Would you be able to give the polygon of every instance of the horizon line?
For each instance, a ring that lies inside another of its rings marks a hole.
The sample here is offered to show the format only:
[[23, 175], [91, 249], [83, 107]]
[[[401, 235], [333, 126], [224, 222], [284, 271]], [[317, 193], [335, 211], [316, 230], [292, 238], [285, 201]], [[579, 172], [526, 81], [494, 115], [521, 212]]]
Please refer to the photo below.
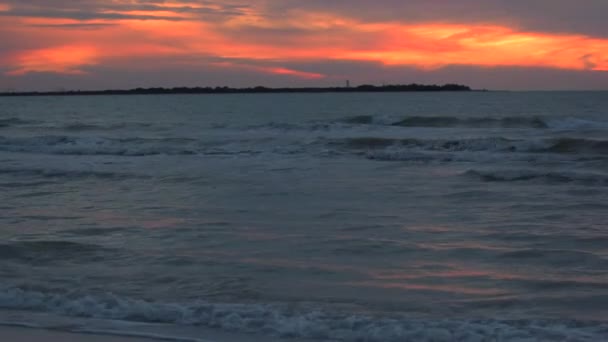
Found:
[[156, 94], [160, 95], [181, 94], [242, 94], [249, 93], [253, 94], [260, 93], [324, 93], [331, 92], [342, 93], [365, 92], [417, 92], [460, 91], [489, 91], [486, 89], [473, 89], [465, 85], [453, 83], [448, 83], [441, 85], [412, 83], [410, 84], [388, 84], [379, 86], [370, 84], [364, 84], [357, 86], [296, 87], [268, 87], [259, 85], [250, 87], [208, 86], [203, 86], [187, 87], [183, 86], [177, 87], [140, 87], [128, 89], [81, 90], [78, 89], [68, 90], [63, 89], [51, 91], [18, 91], [8, 90], [0, 93], [0, 96], [66, 96], [89, 95], [137, 95]]

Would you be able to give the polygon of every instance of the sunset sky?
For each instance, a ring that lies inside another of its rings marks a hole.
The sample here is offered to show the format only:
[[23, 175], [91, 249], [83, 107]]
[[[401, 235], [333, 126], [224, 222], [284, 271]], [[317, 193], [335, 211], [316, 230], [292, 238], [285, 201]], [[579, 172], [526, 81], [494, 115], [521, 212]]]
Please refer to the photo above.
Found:
[[343, 85], [348, 78], [353, 84], [412, 83], [464, 83], [476, 88], [503, 89], [608, 89], [608, 0], [240, 0], [0, 0], [0, 90], [40, 90], [191, 86], [326, 86]]

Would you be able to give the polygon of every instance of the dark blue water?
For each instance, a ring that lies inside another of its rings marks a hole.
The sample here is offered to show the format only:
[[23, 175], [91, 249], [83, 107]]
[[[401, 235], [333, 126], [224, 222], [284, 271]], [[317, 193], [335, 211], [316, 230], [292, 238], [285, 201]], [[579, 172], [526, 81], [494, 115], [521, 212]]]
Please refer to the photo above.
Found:
[[608, 97], [606, 93], [571, 93], [317, 94], [265, 95], [0, 98], [0, 308], [30, 312], [28, 319], [42, 324], [51, 317], [80, 317], [84, 328], [88, 318], [185, 326], [255, 335], [339, 341], [556, 341], [608, 341]]

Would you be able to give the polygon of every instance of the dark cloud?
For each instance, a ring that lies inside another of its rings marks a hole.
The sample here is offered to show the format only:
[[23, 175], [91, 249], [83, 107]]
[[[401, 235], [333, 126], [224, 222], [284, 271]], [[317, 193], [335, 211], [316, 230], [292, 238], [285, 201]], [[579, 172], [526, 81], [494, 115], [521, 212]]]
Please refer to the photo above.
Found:
[[[602, 0], [439, 0], [331, 0], [250, 0], [185, 0], [180, 7], [179, 0], [173, 2], [170, 11], [179, 14], [187, 14], [213, 20], [242, 15], [252, 8], [256, 8], [260, 14], [270, 18], [280, 18], [291, 12], [298, 10], [307, 10], [355, 18], [363, 21], [438, 22], [502, 24], [532, 31], [577, 33], [604, 37], [608, 36], [608, 21], [604, 18], [608, 12], [608, 0]], [[54, 18], [66, 18], [80, 20], [107, 19], [160, 19], [156, 16], [134, 15], [119, 13], [110, 13], [106, 11], [147, 11], [152, 12], [167, 11], [166, 0], [109, 1], [101, 0], [3, 0], [13, 9], [0, 15], [30, 16]], [[164, 20], [179, 20], [179, 16], [160, 16]]]
[[73, 23], [71, 24], [43, 24], [29, 25], [30, 27], [51, 28], [69, 29], [80, 30], [88, 30], [99, 29], [108, 27], [117, 26], [117, 24], [105, 23]]
[[[200, 7], [195, 7], [187, 5], [179, 6], [171, 7], [170, 10], [175, 13], [184, 13], [205, 16], [209, 15], [228, 16], [226, 17], [242, 15], [243, 13], [244, 6], [224, 6], [220, 8]], [[131, 5], [121, 6], [121, 9], [126, 10], [151, 11], [166, 11], [167, 7], [160, 6], [156, 4], [151, 4], [147, 4]]]
[[0, 16], [27, 17], [55, 18], [60, 19], [89, 20], [97, 20], [101, 19], [112, 20], [126, 19], [149, 20], [172, 20], [176, 21], [183, 20], [183, 18], [176, 16], [164, 16], [142, 15], [135, 15], [119, 13], [113, 13], [93, 12], [73, 10], [61, 10], [39, 9], [14, 9], [4, 12], [0, 12]]
[[[169, 7], [163, 6], [165, 1], [146, 0], [123, 2], [111, 2], [99, 0], [57, 0], [52, 2], [36, 0], [23, 1], [19, 0], [9, 0], [4, 3], [11, 5], [11, 10], [4, 12], [0, 12], [0, 15], [7, 16], [26, 17], [55, 18], [81, 20], [93, 20], [97, 19], [110, 20], [130, 19], [145, 20], [184, 20], [179, 14], [190, 14], [202, 18], [217, 16], [218, 17], [228, 17], [241, 15], [248, 6], [244, 4], [224, 4], [220, 2], [206, 1], [189, 1], [182, 6], [176, 5]], [[150, 12], [150, 15], [129, 14], [133, 11], [143, 11]], [[176, 15], [155, 15], [154, 12], [167, 12], [168, 10]]]
[[[338, 15], [356, 18], [366, 21], [394, 21], [409, 22], [436, 21], [440, 22], [506, 24], [533, 31], [577, 33], [603, 37], [608, 36], [608, 22], [605, 18], [608, 11], [608, 1], [604, 0], [429, 0], [330, 0], [222, 0], [191, 0], [183, 2], [183, 6], [172, 6], [171, 11], [177, 14], [191, 14], [196, 16], [221, 18], [241, 15], [251, 8], [257, 8], [262, 15], [272, 18], [279, 18], [295, 10], [310, 10], [320, 12], [330, 12]], [[166, 11], [168, 7], [162, 6], [168, 1], [160, 0], [112, 1], [98, 0], [3, 0], [14, 9], [4, 15], [33, 16], [55, 18], [67, 18], [80, 20], [103, 19], [152, 19], [148, 16], [141, 16], [104, 12], [107, 11]], [[176, 17], [162, 17], [167, 20], [177, 20]]]
[[413, 22], [420, 21], [432, 21], [462, 23], [483, 23], [516, 25], [524, 29], [536, 31], [578, 33], [596, 36], [608, 36], [608, 22], [605, 17], [608, 12], [608, 1], [604, 0], [449, 0], [378, 0], [374, 1], [364, 0], [309, 0], [305, 1], [295, 0], [283, 0], [281, 1], [269, 1], [269, 6], [277, 13], [288, 11], [298, 8], [304, 8], [324, 12], [329, 11], [337, 14], [350, 16], [367, 20], [384, 21], [388, 20]]

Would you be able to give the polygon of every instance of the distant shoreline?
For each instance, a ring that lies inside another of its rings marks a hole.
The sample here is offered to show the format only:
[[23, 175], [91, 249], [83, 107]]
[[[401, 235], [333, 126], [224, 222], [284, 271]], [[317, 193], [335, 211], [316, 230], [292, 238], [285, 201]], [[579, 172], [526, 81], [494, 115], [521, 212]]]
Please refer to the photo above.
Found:
[[375, 92], [418, 92], [473, 91], [469, 86], [457, 84], [433, 85], [410, 84], [406, 85], [385, 85], [381, 86], [367, 85], [363, 85], [355, 87], [313, 87], [291, 88], [272, 88], [260, 86], [247, 88], [213, 87], [186, 87], [164, 88], [139, 88], [127, 90], [100, 90], [82, 91], [78, 90], [58, 91], [40, 92], [36, 91], [28, 92], [1, 92], [0, 96], [5, 97], [36, 96], [80, 96], [103, 95], [158, 95], [181, 94], [253, 94], [276, 93], [352, 93]]

